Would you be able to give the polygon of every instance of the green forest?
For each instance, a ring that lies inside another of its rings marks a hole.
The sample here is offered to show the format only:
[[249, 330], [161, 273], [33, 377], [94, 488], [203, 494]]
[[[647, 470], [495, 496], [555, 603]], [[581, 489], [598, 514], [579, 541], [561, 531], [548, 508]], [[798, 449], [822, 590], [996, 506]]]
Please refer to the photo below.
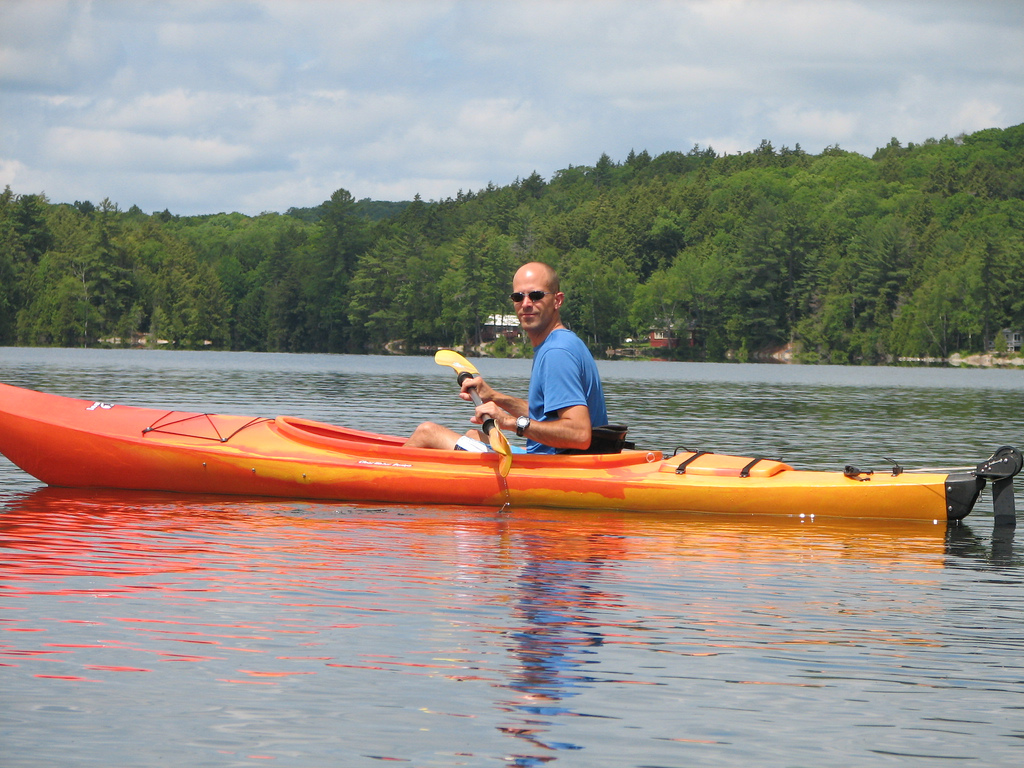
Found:
[[[356, 199], [342, 188], [317, 207], [251, 216], [234, 213], [187, 216], [122, 208], [110, 201], [53, 203], [42, 193], [6, 190], [0, 196], [0, 345], [165, 346], [170, 348], [302, 352], [424, 352], [440, 346], [478, 346], [490, 316], [512, 313], [508, 296], [512, 272], [526, 260], [544, 260], [559, 269], [566, 298], [562, 316], [599, 356], [644, 351], [651, 332], [679, 339], [676, 349], [656, 349], [658, 356], [687, 360], [753, 360], [786, 346], [800, 362], [869, 364], [1007, 349], [1003, 330], [1024, 328], [1024, 125], [903, 145], [894, 138], [870, 158], [833, 146], [816, 155], [763, 141], [753, 151], [719, 156], [711, 147], [659, 154], [632, 151], [622, 162], [603, 154], [593, 166], [571, 166], [545, 179], [535, 172], [503, 187], [492, 185], [439, 201], [376, 202]], [[489, 347], [490, 355], [528, 354], [521, 344], [501, 338]]]

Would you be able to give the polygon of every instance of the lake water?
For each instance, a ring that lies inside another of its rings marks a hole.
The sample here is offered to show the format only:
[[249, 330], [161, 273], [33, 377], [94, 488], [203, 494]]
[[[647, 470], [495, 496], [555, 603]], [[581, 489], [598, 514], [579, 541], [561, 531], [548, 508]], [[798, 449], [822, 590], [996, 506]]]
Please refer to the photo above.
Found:
[[[1021, 765], [1024, 751], [1024, 549], [1011, 532], [993, 528], [989, 492], [962, 525], [670, 515], [319, 503], [46, 489], [0, 457], [0, 765], [9, 768], [52, 766], [533, 766], [824, 766]], [[833, 470], [849, 463], [883, 470], [889, 457], [909, 467], [974, 465], [1002, 444], [1024, 445], [1022, 371], [677, 364], [601, 363], [612, 419], [626, 422], [638, 446], [670, 451], [677, 446], [780, 457], [797, 466]], [[403, 435], [426, 417], [461, 429], [470, 415], [450, 371], [425, 358], [23, 349], [0, 349], [0, 382], [107, 402], [272, 416], [284, 413]], [[493, 384], [525, 392], [530, 362], [485, 360], [477, 364]]]

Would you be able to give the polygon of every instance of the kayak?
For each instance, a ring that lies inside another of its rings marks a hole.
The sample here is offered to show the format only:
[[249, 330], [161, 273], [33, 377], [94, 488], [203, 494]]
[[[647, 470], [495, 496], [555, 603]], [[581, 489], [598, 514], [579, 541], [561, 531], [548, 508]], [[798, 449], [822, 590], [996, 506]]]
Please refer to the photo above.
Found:
[[163, 410], [76, 399], [0, 384], [0, 452], [23, 470], [49, 486], [367, 502], [592, 509], [646, 512], [688, 512], [944, 521], [959, 520], [970, 513], [989, 479], [1002, 490], [1003, 512], [1008, 496], [1012, 515], [1012, 477], [1021, 470], [1021, 453], [1006, 446], [972, 469], [916, 472], [897, 467], [883, 472], [861, 471], [854, 467], [833, 471], [799, 470], [779, 460], [686, 450], [669, 457], [658, 451], [628, 450], [613, 454], [549, 455], [514, 454], [506, 473], [500, 469], [501, 454], [405, 448], [404, 439], [285, 415], [274, 418]]

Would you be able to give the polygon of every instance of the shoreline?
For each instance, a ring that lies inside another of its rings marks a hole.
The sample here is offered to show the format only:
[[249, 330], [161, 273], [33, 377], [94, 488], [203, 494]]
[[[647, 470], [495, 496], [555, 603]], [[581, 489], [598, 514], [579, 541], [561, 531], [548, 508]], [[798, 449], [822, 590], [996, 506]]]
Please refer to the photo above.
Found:
[[1024, 357], [1012, 357], [990, 353], [984, 354], [976, 354], [964, 356], [954, 352], [945, 362], [955, 367], [1010, 368], [1024, 368]]

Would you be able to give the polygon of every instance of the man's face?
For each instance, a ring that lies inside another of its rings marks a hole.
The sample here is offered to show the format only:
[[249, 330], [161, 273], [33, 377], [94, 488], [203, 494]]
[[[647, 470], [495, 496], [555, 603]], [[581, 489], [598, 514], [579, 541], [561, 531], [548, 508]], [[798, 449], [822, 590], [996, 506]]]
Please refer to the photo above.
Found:
[[[547, 274], [529, 269], [517, 272], [513, 280], [513, 292], [524, 294], [522, 301], [514, 304], [516, 314], [524, 330], [530, 335], [549, 332], [559, 321], [559, 309], [564, 299], [564, 294], [560, 292], [552, 293]], [[538, 291], [545, 293], [537, 299], [531, 298], [528, 294]]]

